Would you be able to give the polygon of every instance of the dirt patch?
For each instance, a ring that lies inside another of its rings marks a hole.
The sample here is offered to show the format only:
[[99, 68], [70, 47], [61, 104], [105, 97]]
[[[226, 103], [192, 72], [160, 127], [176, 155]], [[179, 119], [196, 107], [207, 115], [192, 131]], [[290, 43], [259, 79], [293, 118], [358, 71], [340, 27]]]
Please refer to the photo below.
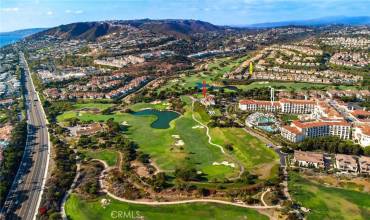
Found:
[[137, 174], [142, 177], [149, 177], [150, 175], [148, 168], [143, 164], [141, 162], [137, 161], [133, 161], [132, 163], [131, 161], [131, 164]]
[[252, 173], [258, 175], [260, 179], [266, 179], [270, 177], [271, 175], [272, 170], [276, 164], [277, 163], [266, 163], [258, 166], [252, 171]]
[[339, 187], [358, 191], [363, 192], [370, 192], [370, 182], [368, 179], [360, 177], [350, 178], [343, 177], [339, 177], [332, 175], [328, 175], [320, 174], [314, 173], [316, 174], [307, 175], [306, 173], [305, 178], [306, 178], [314, 182], [325, 185], [335, 187]]

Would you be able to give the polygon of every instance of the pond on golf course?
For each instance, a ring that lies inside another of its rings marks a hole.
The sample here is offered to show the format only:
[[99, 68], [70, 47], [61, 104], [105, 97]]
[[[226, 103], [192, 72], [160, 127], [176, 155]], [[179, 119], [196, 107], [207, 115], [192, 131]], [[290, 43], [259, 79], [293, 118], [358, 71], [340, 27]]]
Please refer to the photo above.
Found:
[[161, 111], [153, 109], [146, 109], [137, 112], [133, 112], [132, 114], [138, 116], [144, 116], [155, 115], [157, 118], [151, 125], [152, 128], [161, 129], [166, 129], [170, 127], [170, 125], [169, 123], [173, 120], [179, 117], [180, 115], [179, 113], [172, 111]]

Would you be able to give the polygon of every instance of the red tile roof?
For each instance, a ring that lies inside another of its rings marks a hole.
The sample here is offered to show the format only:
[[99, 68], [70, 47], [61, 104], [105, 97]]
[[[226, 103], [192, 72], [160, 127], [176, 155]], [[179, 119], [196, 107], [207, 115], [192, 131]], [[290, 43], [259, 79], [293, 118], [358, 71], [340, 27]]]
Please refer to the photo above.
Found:
[[368, 125], [364, 125], [357, 127], [360, 128], [363, 134], [370, 136], [370, 126]]
[[288, 130], [288, 131], [297, 135], [302, 134], [302, 132], [301, 132], [295, 127], [294, 127], [287, 125], [288, 126], [284, 126], [281, 128]]
[[304, 100], [288, 99], [284, 98], [279, 101], [282, 103], [286, 103], [301, 104], [315, 104], [315, 101], [313, 100]]
[[[240, 100], [239, 103], [243, 105], [253, 104], [260, 105], [271, 105], [271, 101], [257, 100]], [[272, 102], [273, 107], [274, 106], [278, 106], [280, 105], [279, 102]]]
[[351, 114], [355, 116], [360, 116], [358, 115], [365, 116], [370, 116], [370, 111], [360, 110], [355, 110], [351, 111]]

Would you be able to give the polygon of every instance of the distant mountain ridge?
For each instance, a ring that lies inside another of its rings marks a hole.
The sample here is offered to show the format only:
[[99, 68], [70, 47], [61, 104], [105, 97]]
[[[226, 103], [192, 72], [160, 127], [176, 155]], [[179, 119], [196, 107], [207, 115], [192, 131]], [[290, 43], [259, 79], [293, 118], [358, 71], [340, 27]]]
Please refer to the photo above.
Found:
[[79, 22], [62, 25], [48, 29], [37, 29], [41, 31], [28, 37], [31, 38], [36, 38], [46, 35], [50, 35], [67, 39], [76, 39], [94, 41], [103, 36], [119, 31], [127, 31], [127, 25], [142, 31], [146, 31], [157, 34], [163, 34], [168, 36], [172, 36], [177, 38], [188, 39], [194, 34], [218, 31], [236, 30], [245, 28], [249, 29], [262, 28], [267, 28], [296, 25], [297, 26], [312, 26], [335, 25], [370, 25], [370, 16], [361, 16], [353, 17], [337, 16], [335, 17], [329, 17], [307, 20], [286, 21], [234, 26], [220, 26], [212, 24], [208, 22], [188, 19], [173, 19], [153, 20], [149, 19], [127, 20], [102, 21], [88, 22]]
[[129, 25], [136, 28], [152, 32], [153, 33], [163, 34], [173, 36], [179, 38], [186, 38], [193, 34], [214, 31], [218, 31], [226, 29], [225, 27], [217, 26], [207, 22], [195, 20], [177, 20], [173, 19], [159, 20], [143, 19], [139, 20], [111, 21], [91, 22], [80, 22], [58, 26], [50, 29], [45, 30], [34, 35], [31, 37], [37, 37], [45, 35], [51, 35], [61, 37], [67, 39], [83, 39], [91, 41], [103, 36], [123, 29], [122, 25]]
[[293, 25], [302, 26], [313, 26], [334, 25], [369, 25], [370, 23], [370, 16], [358, 16], [354, 17], [338, 16], [333, 16], [331, 17], [324, 17], [315, 19], [305, 20], [294, 20], [290, 21], [272, 22], [261, 23], [246, 25], [239, 25], [239, 27], [264, 28], [278, 27], [285, 26]]

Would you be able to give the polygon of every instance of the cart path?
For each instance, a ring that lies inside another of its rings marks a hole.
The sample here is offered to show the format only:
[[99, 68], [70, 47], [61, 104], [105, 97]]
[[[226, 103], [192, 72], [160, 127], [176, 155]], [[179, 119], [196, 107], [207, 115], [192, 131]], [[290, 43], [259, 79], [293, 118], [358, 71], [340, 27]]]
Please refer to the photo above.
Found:
[[[162, 205], [174, 205], [178, 204], [195, 203], [203, 202], [204, 203], [217, 203], [221, 204], [230, 205], [247, 208], [258, 209], [272, 209], [281, 208], [281, 206], [280, 205], [270, 206], [258, 206], [248, 205], [240, 203], [235, 203], [221, 200], [211, 199], [194, 199], [175, 201], [160, 202], [156, 201], [141, 201], [125, 199], [117, 196], [108, 191], [106, 187], [104, 186], [103, 181], [102, 175], [100, 175], [99, 178], [99, 182], [102, 192], [106, 193], [109, 196], [113, 198], [122, 202], [124, 202], [132, 204], [138, 204], [155, 206]], [[100, 161], [104, 166], [105, 170], [101, 172], [103, 173], [111, 169], [105, 161], [97, 159], [93, 159], [96, 161]]]

